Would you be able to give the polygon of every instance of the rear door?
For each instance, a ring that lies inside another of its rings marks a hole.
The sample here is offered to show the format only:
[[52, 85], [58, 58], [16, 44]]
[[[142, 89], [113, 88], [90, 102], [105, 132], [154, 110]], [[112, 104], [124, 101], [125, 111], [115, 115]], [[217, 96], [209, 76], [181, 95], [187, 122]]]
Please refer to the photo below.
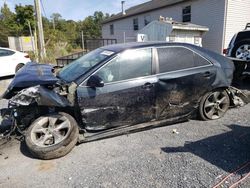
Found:
[[155, 75], [152, 75], [152, 51], [151, 47], [146, 49], [132, 50], [128, 50], [119, 55], [98, 70], [95, 74], [102, 78], [104, 82], [104, 87], [98, 88], [92, 88], [88, 87], [84, 84], [77, 88], [78, 101], [83, 120], [86, 124], [86, 129], [91, 130], [99, 130], [126, 125], [130, 125], [148, 121], [154, 118], [155, 86], [157, 79]]
[[177, 46], [169, 47], [157, 48], [158, 60], [158, 68], [157, 72], [158, 82], [156, 88], [156, 115], [157, 119], [172, 118], [179, 116], [183, 116], [192, 113], [194, 109], [198, 106], [199, 99], [207, 92], [211, 90], [211, 85], [215, 78], [216, 70], [212, 64], [206, 59], [195, 52], [185, 47]]

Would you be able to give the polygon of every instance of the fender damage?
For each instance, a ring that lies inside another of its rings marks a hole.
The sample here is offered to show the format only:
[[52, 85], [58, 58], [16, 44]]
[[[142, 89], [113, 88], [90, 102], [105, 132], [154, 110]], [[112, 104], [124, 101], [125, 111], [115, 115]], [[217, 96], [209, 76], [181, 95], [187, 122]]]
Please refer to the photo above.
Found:
[[13, 80], [10, 84], [8, 88], [2, 97], [2, 98], [9, 99], [9, 106], [13, 107], [28, 106], [36, 105], [40, 106], [57, 107], [65, 107], [74, 105], [74, 92], [71, 88], [71, 92], [68, 92], [69, 84], [65, 83], [57, 77], [55, 76], [54, 72], [54, 68], [52, 65], [35, 63], [31, 62], [24, 66], [15, 76]]
[[72, 105], [67, 98], [57, 93], [53, 90], [47, 89], [46, 87], [39, 85], [38, 86], [30, 87], [26, 89], [24, 89], [19, 92], [9, 100], [9, 104], [12, 106], [25, 106], [36, 105], [36, 103], [39, 106], [58, 107], [63, 107], [72, 106]]

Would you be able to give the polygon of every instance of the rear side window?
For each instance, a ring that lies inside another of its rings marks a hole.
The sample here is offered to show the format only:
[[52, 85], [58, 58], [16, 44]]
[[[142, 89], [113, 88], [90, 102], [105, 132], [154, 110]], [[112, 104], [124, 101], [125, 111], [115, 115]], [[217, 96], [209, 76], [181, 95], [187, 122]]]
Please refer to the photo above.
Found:
[[199, 55], [195, 53], [193, 53], [194, 55], [194, 66], [198, 67], [201, 66], [211, 65], [211, 63], [206, 59]]
[[15, 52], [9, 50], [1, 49], [0, 50], [0, 57], [9, 56], [9, 55], [13, 55]]
[[105, 83], [107, 83], [124, 80], [140, 77], [145, 76], [151, 75], [152, 69], [152, 50], [150, 49], [141, 49], [139, 50], [127, 50], [111, 61], [105, 66], [99, 70], [96, 74], [97, 75], [102, 78]]
[[161, 73], [175, 71], [191, 68], [200, 66], [209, 65], [210, 63], [205, 59], [199, 55], [190, 50], [186, 48], [180, 47], [168, 47], [164, 48], [159, 48], [157, 49], [159, 62], [159, 72]]

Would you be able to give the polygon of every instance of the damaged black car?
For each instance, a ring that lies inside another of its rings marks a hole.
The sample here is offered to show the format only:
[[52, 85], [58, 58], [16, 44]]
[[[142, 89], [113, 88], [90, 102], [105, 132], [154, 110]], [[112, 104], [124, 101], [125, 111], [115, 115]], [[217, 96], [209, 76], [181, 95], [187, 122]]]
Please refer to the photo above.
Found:
[[204, 120], [214, 120], [222, 117], [231, 105], [242, 105], [243, 103], [237, 95], [239, 92], [230, 87], [233, 78], [234, 66], [230, 60], [218, 54], [190, 44], [156, 42], [134, 43], [111, 45], [94, 50], [61, 69], [57, 74], [53, 73], [53, 67], [49, 65], [29, 63], [18, 72], [2, 98], [9, 99], [9, 108], [14, 119], [13, 127], [24, 134], [26, 144], [30, 151], [35, 157], [43, 159], [50, 159], [63, 156], [70, 152], [76, 144], [127, 133], [184, 121], [197, 115]]

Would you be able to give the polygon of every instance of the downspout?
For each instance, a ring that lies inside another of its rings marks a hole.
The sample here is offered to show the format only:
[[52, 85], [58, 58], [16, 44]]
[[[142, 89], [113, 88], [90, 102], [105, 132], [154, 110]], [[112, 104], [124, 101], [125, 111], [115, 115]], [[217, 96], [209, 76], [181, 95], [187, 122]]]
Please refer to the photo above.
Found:
[[221, 54], [223, 54], [223, 49], [225, 48], [224, 44], [225, 46], [226, 29], [227, 19], [228, 5], [228, 0], [225, 0], [224, 15], [223, 31], [222, 45]]

